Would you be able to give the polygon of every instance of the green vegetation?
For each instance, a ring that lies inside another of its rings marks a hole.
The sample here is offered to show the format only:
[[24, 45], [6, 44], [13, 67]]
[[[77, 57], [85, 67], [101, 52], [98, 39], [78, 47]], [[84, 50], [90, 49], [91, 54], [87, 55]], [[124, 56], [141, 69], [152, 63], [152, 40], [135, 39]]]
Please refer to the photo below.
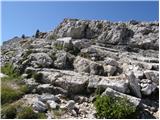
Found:
[[102, 118], [109, 119], [120, 119], [131, 118], [134, 116], [132, 115], [136, 113], [136, 107], [135, 107], [125, 98], [116, 97], [104, 96], [97, 96], [95, 103], [94, 101], [94, 106], [95, 104], [97, 115], [96, 113], [97, 118], [99, 118], [104, 119]]
[[38, 118], [38, 114], [33, 111], [31, 107], [24, 107], [22, 108], [18, 111], [16, 116], [17, 116], [18, 119], [34, 119]]
[[46, 119], [46, 117], [44, 113], [35, 113], [32, 109], [32, 108], [28, 106], [24, 106], [20, 105], [23, 103], [15, 103], [17, 104], [13, 103], [15, 104], [11, 104], [4, 106], [3, 105], [1, 117], [5, 119], [12, 119], [16, 118], [21, 119]]
[[63, 50], [63, 45], [57, 44], [55, 44], [54, 47], [58, 50]]
[[2, 105], [6, 103], [10, 103], [20, 98], [25, 94], [29, 91], [28, 90], [27, 86], [20, 83], [20, 79], [21, 79], [20, 75], [15, 71], [12, 64], [8, 63], [6, 64], [1, 68], [1, 72], [7, 75], [8, 75], [8, 76], [1, 79], [1, 101]]
[[54, 118], [56, 119], [60, 119], [61, 117], [66, 111], [59, 108], [60, 109], [52, 110]]
[[10, 80], [12, 77], [12, 79], [16, 79], [20, 78], [20, 76], [15, 70], [13, 66], [13, 64], [7, 63], [5, 65], [1, 67], [1, 72], [9, 76]]
[[20, 98], [25, 94], [28, 92], [28, 88], [24, 85], [21, 85], [13, 81], [6, 80], [8, 81], [1, 79], [2, 80], [1, 87], [1, 101], [2, 105], [6, 103], [9, 103], [14, 101]]
[[16, 106], [15, 105], [11, 105], [9, 104], [8, 106], [2, 107], [1, 114], [1, 118], [6, 119], [14, 119], [16, 116], [16, 111], [17, 113]]

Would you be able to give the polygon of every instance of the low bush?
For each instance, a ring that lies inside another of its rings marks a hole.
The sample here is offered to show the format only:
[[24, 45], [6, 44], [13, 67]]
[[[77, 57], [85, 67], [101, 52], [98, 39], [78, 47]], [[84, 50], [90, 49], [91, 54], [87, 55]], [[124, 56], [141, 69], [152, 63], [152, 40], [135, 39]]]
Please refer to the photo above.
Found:
[[63, 50], [63, 45], [57, 44], [55, 44], [54, 47], [58, 50]]
[[28, 92], [28, 88], [24, 85], [22, 86], [18, 86], [18, 88], [16, 89], [11, 86], [5, 85], [4, 86], [2, 82], [1, 91], [1, 104], [9, 103], [19, 99], [20, 98], [25, 94]]
[[8, 106], [3, 107], [1, 111], [1, 118], [6, 119], [14, 119], [16, 116], [16, 111], [17, 113], [16, 106], [12, 105], [8, 105]]
[[15, 70], [13, 66], [14, 65], [10, 63], [6, 63], [5, 65], [1, 67], [1, 72], [7, 75], [11, 78], [18, 78], [20, 76]]
[[14, 118], [23, 119], [46, 119], [46, 117], [45, 113], [35, 113], [32, 108], [33, 107], [25, 106], [20, 105], [24, 103], [15, 103], [13, 104], [9, 104], [2, 107], [1, 116], [1, 118], [6, 119], [16, 119]]
[[94, 104], [96, 108], [96, 113], [97, 111], [96, 115], [98, 119], [99, 118], [104, 119], [102, 118], [109, 119], [121, 119], [130, 118], [136, 111], [136, 107], [131, 104], [126, 98], [115, 97], [105, 96], [97, 96], [96, 101], [95, 100]]
[[17, 113], [17, 118], [20, 119], [37, 119], [38, 118], [38, 114], [33, 111], [31, 107], [22, 107]]

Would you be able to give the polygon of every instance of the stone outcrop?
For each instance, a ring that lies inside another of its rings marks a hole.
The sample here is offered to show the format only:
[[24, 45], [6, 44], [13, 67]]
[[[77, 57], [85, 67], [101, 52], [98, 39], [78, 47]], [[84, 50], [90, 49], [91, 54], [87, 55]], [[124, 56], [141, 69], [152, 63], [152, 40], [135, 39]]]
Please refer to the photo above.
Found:
[[[55, 29], [49, 32], [41, 33], [41, 31], [37, 37], [32, 37], [20, 38], [16, 37], [3, 43], [1, 47], [1, 66], [4, 66], [8, 62], [13, 64], [14, 70], [19, 72], [22, 77], [22, 81], [26, 84], [30, 91], [30, 93], [24, 96], [20, 100], [34, 109], [34, 111], [41, 112], [45, 112], [48, 118], [57, 118], [52, 112], [52, 110], [59, 110], [66, 111], [59, 118], [96, 118], [96, 112], [92, 102], [90, 101], [94, 101], [95, 96], [94, 92], [100, 88], [102, 95], [125, 97], [132, 103], [143, 111], [147, 110], [153, 115], [157, 114], [158, 110], [159, 76], [159, 30], [159, 22], [139, 22], [134, 20], [127, 22], [112, 22], [104, 20], [90, 20], [64, 19]], [[141, 118], [149, 118], [147, 115], [142, 113]], [[0, 77], [4, 77], [4, 74], [0, 74]]]

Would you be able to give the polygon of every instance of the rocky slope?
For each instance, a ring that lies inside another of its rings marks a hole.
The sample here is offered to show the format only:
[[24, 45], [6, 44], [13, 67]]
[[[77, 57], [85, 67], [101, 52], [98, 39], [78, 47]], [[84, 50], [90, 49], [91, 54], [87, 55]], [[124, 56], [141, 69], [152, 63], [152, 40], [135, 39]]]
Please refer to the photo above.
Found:
[[[1, 47], [1, 66], [8, 62], [13, 63], [15, 68], [22, 76], [23, 80], [30, 90], [30, 94], [25, 95], [24, 97], [20, 99], [25, 104], [32, 106], [35, 111], [46, 112], [47, 118], [55, 118], [49, 109], [47, 105], [54, 109], [58, 106], [63, 109], [67, 109], [67, 112], [61, 114], [60, 118], [95, 118], [95, 114], [96, 112], [92, 102], [95, 96], [94, 92], [96, 88], [100, 88], [103, 90], [103, 94], [114, 96], [126, 96], [135, 106], [139, 106], [141, 108], [141, 112], [136, 118], [158, 118], [159, 107], [159, 56], [159, 22], [138, 22], [133, 20], [128, 22], [117, 22], [115, 23], [107, 21], [86, 20], [70, 19], [65, 19], [55, 30], [45, 33], [39, 32], [37, 37], [17, 38], [17, 37], [3, 43]], [[32, 77], [33, 72], [36, 77]]]

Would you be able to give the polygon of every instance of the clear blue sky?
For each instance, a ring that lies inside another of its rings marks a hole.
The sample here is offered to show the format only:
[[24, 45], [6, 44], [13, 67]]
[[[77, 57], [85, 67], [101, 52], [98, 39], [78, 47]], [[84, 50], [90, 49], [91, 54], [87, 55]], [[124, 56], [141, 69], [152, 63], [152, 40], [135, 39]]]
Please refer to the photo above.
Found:
[[59, 24], [64, 18], [70, 18], [91, 19], [104, 19], [114, 21], [127, 21], [133, 19], [143, 21], [154, 21], [159, 19], [158, 16], [158, 1], [150, 2], [142, 2], [136, 1], [138, 2], [2, 2], [2, 41], [7, 40], [14, 37], [15, 36], [20, 36], [23, 34], [30, 36], [32, 36], [38, 28], [41, 31], [48, 31], [53, 30], [53, 28]]

